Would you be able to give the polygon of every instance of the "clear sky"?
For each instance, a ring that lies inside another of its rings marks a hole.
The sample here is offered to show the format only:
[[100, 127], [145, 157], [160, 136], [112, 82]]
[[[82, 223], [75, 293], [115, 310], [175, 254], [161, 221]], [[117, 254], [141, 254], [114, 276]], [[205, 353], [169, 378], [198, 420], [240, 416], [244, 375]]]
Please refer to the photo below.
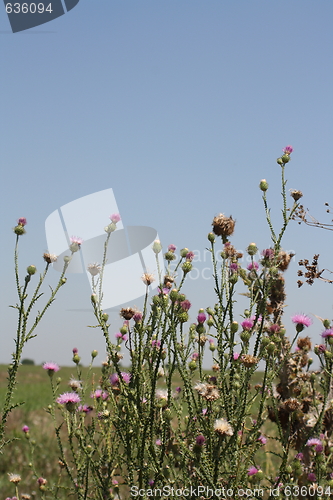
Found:
[[[286, 166], [287, 188], [302, 189], [304, 205], [319, 219], [330, 222], [323, 203], [332, 201], [333, 116], [332, 101], [333, 76], [332, 63], [333, 3], [329, 0], [229, 1], [221, 0], [82, 0], [71, 12], [51, 22], [13, 35], [4, 9], [0, 10], [1, 65], [2, 71], [1, 124], [2, 161], [1, 174], [1, 339], [0, 362], [8, 363], [14, 346], [16, 311], [7, 307], [16, 302], [13, 262], [14, 237], [12, 230], [18, 217], [25, 216], [28, 222], [20, 253], [23, 279], [25, 266], [32, 264], [43, 269], [42, 253], [46, 250], [45, 220], [55, 209], [76, 199], [107, 188], [113, 188], [124, 225], [156, 227], [164, 247], [173, 242], [179, 249], [185, 246], [199, 253], [201, 262], [195, 264], [201, 270], [210, 265], [203, 253], [213, 217], [220, 211], [238, 220], [232, 242], [241, 251], [253, 240], [261, 249], [271, 246], [258, 184], [263, 177], [269, 182], [268, 196], [274, 223], [281, 223], [280, 168], [275, 162], [285, 145], [294, 146], [292, 161]], [[89, 308], [90, 291], [85, 275], [72, 274], [38, 329], [38, 336], [26, 346], [23, 357], [70, 365], [72, 347], [78, 347], [85, 365], [93, 348], [100, 352], [98, 360], [105, 358], [102, 333], [86, 326], [94, 322], [91, 312], [72, 310]], [[333, 285], [318, 283], [297, 289], [297, 260], [319, 253], [321, 266], [332, 269], [332, 233], [294, 223], [290, 225], [283, 243], [284, 248], [295, 252], [297, 256], [287, 272], [287, 292], [286, 325], [290, 326], [289, 317], [297, 311], [332, 318]], [[213, 280], [191, 279], [186, 290], [195, 310], [214, 304]], [[319, 343], [322, 326], [316, 319], [308, 331], [315, 343]], [[121, 325], [118, 314], [113, 312], [110, 333], [115, 333]], [[52, 269], [49, 283], [57, 281], [58, 273]], [[245, 307], [244, 298], [239, 295], [240, 311]], [[140, 308], [142, 299], [132, 302]]]

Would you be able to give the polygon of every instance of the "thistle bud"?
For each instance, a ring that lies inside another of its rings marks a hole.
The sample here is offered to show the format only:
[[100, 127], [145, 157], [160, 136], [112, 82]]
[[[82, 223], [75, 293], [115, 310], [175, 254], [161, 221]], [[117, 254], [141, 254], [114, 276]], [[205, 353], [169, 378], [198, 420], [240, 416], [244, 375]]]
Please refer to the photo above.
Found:
[[290, 161], [290, 157], [289, 154], [285, 154], [283, 155], [282, 155], [281, 159], [283, 163], [284, 164], [288, 163]]
[[192, 269], [192, 265], [191, 262], [187, 261], [185, 262], [184, 262], [182, 266], [181, 266], [184, 273], [185, 274], [189, 273]]
[[241, 340], [244, 342], [248, 342], [251, 336], [251, 333], [247, 331], [242, 331], [240, 335]]
[[26, 232], [24, 228], [20, 223], [19, 225], [15, 226], [13, 230], [15, 234], [19, 236], [25, 234]]
[[258, 251], [258, 249], [255, 243], [250, 243], [247, 249], [247, 253], [251, 256], [254, 256]]
[[215, 242], [215, 237], [214, 233], [210, 232], [207, 237], [210, 242], [213, 243]]
[[162, 249], [162, 244], [161, 246], [160, 240], [155, 240], [152, 247], [153, 252], [156, 254], [160, 253]]
[[239, 327], [239, 325], [237, 321], [233, 321], [230, 326], [231, 333], [233, 333], [233, 334], [237, 332]]
[[193, 360], [189, 362], [188, 366], [191, 371], [193, 371], [197, 369], [197, 364], [195, 360]]
[[273, 354], [274, 354], [276, 347], [275, 349], [275, 344], [272, 342], [271, 342], [267, 345], [267, 349], [266, 347], [268, 353], [272, 355]]
[[178, 290], [175, 288], [170, 291], [169, 296], [172, 302], [175, 302], [177, 300], [178, 296]]
[[93, 350], [91, 353], [91, 356], [93, 359], [97, 357], [98, 353], [98, 351], [97, 350]]
[[188, 248], [184, 248], [180, 250], [180, 256], [183, 258], [185, 258], [189, 251], [189, 249]]
[[35, 274], [37, 271], [36, 267], [33, 265], [31, 265], [27, 267], [27, 271], [30, 276]]
[[281, 157], [279, 158], [277, 158], [277, 162], [279, 165], [283, 165], [284, 163]]
[[261, 191], [265, 192], [267, 191], [269, 186], [266, 180], [267, 179], [262, 179], [260, 182], [259, 186]]
[[323, 325], [325, 329], [329, 329], [330, 327], [330, 321], [329, 319], [325, 319], [321, 322], [323, 322]]

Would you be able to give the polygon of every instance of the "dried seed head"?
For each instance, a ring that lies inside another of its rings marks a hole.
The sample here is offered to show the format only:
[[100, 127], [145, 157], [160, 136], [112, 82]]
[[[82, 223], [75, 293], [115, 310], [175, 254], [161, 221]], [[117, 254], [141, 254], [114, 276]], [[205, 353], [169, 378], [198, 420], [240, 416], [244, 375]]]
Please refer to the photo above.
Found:
[[120, 312], [120, 316], [124, 318], [125, 320], [129, 320], [133, 318], [133, 317], [136, 312], [136, 310], [132, 308], [128, 307], [130, 308], [122, 308]]
[[299, 200], [299, 199], [303, 197], [303, 193], [299, 190], [290, 190], [291, 197], [293, 198], [295, 202]]
[[312, 347], [311, 341], [309, 337], [307, 336], [308, 337], [300, 338], [299, 338], [297, 342], [297, 347], [298, 345], [299, 349], [306, 351], [310, 351]]
[[12, 473], [8, 474], [9, 478], [9, 481], [15, 484], [18, 484], [21, 480], [21, 476], [19, 474], [15, 474]]
[[58, 257], [55, 254], [45, 253], [44, 252], [43, 257], [44, 261], [48, 263], [49, 264], [56, 262]]
[[295, 398], [289, 398], [283, 402], [283, 405], [284, 409], [290, 413], [296, 411], [300, 406], [300, 402]]
[[232, 235], [234, 231], [235, 223], [231, 216], [227, 218], [224, 214], [220, 213], [218, 216], [214, 217], [212, 224], [213, 228], [213, 232], [218, 236], [227, 237]]
[[222, 418], [223, 419], [217, 419], [214, 424], [214, 428], [215, 432], [221, 435], [221, 436], [224, 435], [232, 436], [233, 434], [233, 429], [229, 422], [226, 420]]
[[149, 273], [144, 273], [141, 278], [144, 284], [148, 286], [153, 282], [155, 281], [154, 275]]
[[259, 360], [258, 359], [258, 358], [253, 356], [249, 354], [246, 354], [241, 356], [240, 361], [246, 368], [249, 368], [257, 364]]

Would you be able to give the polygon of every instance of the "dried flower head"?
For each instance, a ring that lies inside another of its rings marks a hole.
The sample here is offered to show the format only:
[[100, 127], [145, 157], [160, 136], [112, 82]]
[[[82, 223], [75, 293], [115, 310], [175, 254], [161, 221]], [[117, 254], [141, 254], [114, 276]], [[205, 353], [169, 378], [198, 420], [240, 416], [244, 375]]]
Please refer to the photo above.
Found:
[[218, 389], [215, 385], [211, 385], [206, 383], [198, 383], [194, 388], [198, 393], [201, 396], [208, 401], [214, 401], [218, 399], [219, 399], [220, 395]]
[[232, 235], [234, 231], [235, 226], [235, 222], [232, 218], [231, 216], [227, 218], [224, 214], [220, 213], [218, 216], [214, 217], [212, 224], [213, 228], [213, 232], [218, 236], [227, 237]]
[[154, 275], [146, 272], [146, 273], [143, 274], [141, 278], [144, 284], [147, 286], [151, 285], [155, 280]]
[[258, 358], [253, 356], [249, 354], [245, 354], [241, 356], [240, 361], [246, 368], [249, 368], [257, 364], [259, 360], [258, 359]]
[[305, 351], [310, 351], [312, 347], [311, 341], [309, 337], [307, 336], [308, 337], [300, 338], [298, 339], [297, 344], [298, 348]]
[[87, 270], [92, 276], [96, 276], [97, 275], [101, 272], [102, 268], [101, 267], [98, 263], [93, 263], [88, 265]]
[[19, 474], [15, 474], [12, 473], [8, 474], [9, 478], [9, 481], [15, 484], [18, 484], [21, 480], [21, 476]]
[[291, 188], [290, 192], [291, 196], [294, 200], [295, 202], [299, 200], [299, 199], [303, 197], [303, 193], [299, 190], [294, 190], [296, 189], [292, 190]]
[[132, 319], [136, 312], [136, 310], [130, 307], [128, 308], [122, 308], [120, 312], [120, 316], [124, 318], [125, 320], [129, 320]]
[[221, 419], [217, 419], [214, 424], [214, 428], [215, 432], [222, 436], [224, 435], [231, 436], [232, 436], [234, 432], [232, 427], [228, 421], [222, 418]]
[[281, 250], [278, 255], [277, 260], [277, 265], [280, 270], [283, 271], [287, 270], [287, 269], [292, 258], [296, 254], [291, 253], [289, 254], [283, 250]]
[[44, 261], [48, 263], [49, 264], [56, 262], [58, 257], [57, 256], [57, 255], [49, 253], [44, 253], [43, 256]]
[[300, 402], [295, 398], [290, 398], [286, 400], [285, 400], [281, 406], [282, 407], [289, 413], [291, 413], [297, 410], [300, 406]]

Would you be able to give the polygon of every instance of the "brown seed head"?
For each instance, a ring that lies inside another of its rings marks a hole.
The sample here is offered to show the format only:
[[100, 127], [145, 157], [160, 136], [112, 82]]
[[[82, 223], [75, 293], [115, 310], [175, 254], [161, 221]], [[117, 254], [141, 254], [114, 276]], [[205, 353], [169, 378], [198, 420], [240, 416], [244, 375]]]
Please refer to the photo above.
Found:
[[136, 312], [135, 309], [128, 307], [130, 308], [122, 308], [120, 312], [120, 316], [122, 317], [126, 320], [128, 320], [132, 319], [132, 318]]
[[213, 228], [213, 232], [218, 236], [226, 237], [232, 235], [234, 231], [235, 223], [231, 216], [227, 218], [224, 214], [220, 213], [218, 216], [214, 217], [212, 224]]

